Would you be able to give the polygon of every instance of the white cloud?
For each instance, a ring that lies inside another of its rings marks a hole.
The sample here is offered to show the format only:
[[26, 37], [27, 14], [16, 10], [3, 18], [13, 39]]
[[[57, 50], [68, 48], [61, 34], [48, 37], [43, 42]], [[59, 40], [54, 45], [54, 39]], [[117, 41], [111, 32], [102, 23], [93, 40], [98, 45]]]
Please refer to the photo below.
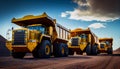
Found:
[[63, 12], [61, 13], [61, 17], [65, 17], [70, 14]]
[[81, 26], [77, 27], [80, 28], [85, 29], [85, 27]]
[[89, 27], [95, 29], [102, 28], [106, 28], [106, 26], [102, 23], [94, 23], [88, 26]]
[[118, 19], [118, 17], [111, 17], [113, 18], [106, 16], [105, 16], [98, 14], [93, 13], [90, 11], [84, 11], [77, 9], [73, 10], [75, 11], [68, 11], [64, 12], [66, 18], [67, 15], [70, 15], [69, 19], [78, 20], [91, 21], [95, 20], [98, 21], [103, 21], [103, 22], [111, 20], [112, 21]]
[[65, 17], [70, 16], [68, 18], [70, 19], [77, 20], [92, 21], [96, 20], [94, 21], [100, 21], [104, 22], [109, 21], [113, 21], [120, 18], [120, 16], [116, 14], [114, 13], [116, 12], [110, 13], [112, 12], [108, 12], [104, 11], [107, 9], [105, 7], [105, 10], [101, 9], [101, 6], [100, 9], [98, 5], [95, 9], [94, 6], [91, 2], [92, 1], [86, 0], [74, 0], [74, 2], [78, 4], [78, 7], [76, 8], [72, 11], [66, 11], [61, 13], [61, 17]]

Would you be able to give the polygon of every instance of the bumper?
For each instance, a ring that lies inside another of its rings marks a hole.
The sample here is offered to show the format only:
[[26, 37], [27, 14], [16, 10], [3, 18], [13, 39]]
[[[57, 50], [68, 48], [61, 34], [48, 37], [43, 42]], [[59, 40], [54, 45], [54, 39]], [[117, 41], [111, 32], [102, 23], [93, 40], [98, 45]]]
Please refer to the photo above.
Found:
[[102, 53], [106, 53], [107, 52], [107, 48], [99, 48], [99, 52]]
[[16, 52], [32, 52], [36, 47], [37, 46], [37, 42], [29, 42], [25, 45], [12, 45], [12, 42], [10, 41], [8, 41], [6, 42], [6, 46], [10, 51], [14, 50]]
[[67, 47], [73, 51], [81, 51], [80, 46], [69, 46]]
[[73, 46], [69, 45], [68, 48], [70, 48], [74, 50], [80, 51], [84, 51], [87, 45], [87, 43], [83, 43], [85, 44], [81, 44], [78, 46]]

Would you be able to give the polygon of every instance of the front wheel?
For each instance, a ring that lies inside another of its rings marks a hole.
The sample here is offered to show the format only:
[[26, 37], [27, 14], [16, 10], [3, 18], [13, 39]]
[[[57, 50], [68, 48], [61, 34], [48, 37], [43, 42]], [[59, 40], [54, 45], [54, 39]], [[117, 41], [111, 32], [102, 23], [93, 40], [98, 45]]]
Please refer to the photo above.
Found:
[[55, 43], [53, 49], [54, 47], [54, 51], [53, 52], [55, 57], [67, 57], [68, 55], [68, 46], [66, 44], [62, 43]]
[[93, 45], [95, 46], [92, 46], [92, 55], [97, 55], [98, 54], [98, 50], [97, 45]]
[[39, 44], [37, 48], [33, 51], [33, 56], [36, 58], [49, 58], [51, 55], [51, 45], [49, 41], [47, 40], [43, 40], [41, 44]]
[[91, 47], [89, 43], [86, 48], [86, 53], [87, 55], [91, 55]]

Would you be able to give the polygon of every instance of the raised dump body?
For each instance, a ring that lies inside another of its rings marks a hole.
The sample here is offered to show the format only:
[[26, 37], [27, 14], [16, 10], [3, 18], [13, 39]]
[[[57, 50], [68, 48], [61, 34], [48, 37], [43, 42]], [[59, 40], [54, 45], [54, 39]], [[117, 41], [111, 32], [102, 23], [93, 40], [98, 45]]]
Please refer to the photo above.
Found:
[[69, 45], [68, 49], [69, 47], [69, 54], [71, 55], [75, 54], [74, 53], [75, 50], [77, 54], [83, 54], [83, 52], [86, 52], [88, 56], [89, 55], [97, 55], [97, 46], [99, 45], [99, 41], [97, 36], [92, 32], [91, 31], [88, 27], [88, 29], [84, 29], [78, 28], [74, 30], [72, 30], [70, 34], [71, 34], [71, 39]]
[[105, 53], [112, 54], [113, 52], [113, 47], [112, 49], [113, 42], [113, 38], [101, 38], [99, 39], [100, 45], [98, 48], [99, 53]]
[[[16, 24], [23, 27], [24, 28], [16, 29], [12, 30], [12, 41], [7, 41], [6, 44], [7, 48], [12, 52], [12, 56], [15, 58], [22, 58], [26, 55], [25, 54], [29, 52], [32, 53], [35, 58], [47, 58], [51, 56], [52, 55], [56, 56], [54, 57], [59, 57], [68, 56], [68, 44], [67, 46], [68, 39], [67, 37], [69, 33], [69, 29], [66, 28], [59, 24], [57, 24], [55, 19], [53, 19], [50, 17], [45, 13], [42, 13], [44, 14], [38, 16], [28, 15], [21, 18], [15, 19], [17, 18], [13, 18], [12, 21], [12, 23]], [[60, 36], [61, 34], [65, 35], [61, 37]], [[56, 32], [60, 30], [63, 32]]]

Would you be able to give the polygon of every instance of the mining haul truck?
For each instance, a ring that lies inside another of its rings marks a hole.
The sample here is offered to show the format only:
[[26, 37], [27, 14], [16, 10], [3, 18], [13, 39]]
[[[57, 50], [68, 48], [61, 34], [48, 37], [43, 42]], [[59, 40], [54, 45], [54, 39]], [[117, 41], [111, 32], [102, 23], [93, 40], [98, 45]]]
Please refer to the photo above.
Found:
[[99, 53], [105, 53], [112, 54], [113, 52], [113, 47], [112, 49], [113, 42], [113, 38], [101, 38], [99, 39], [100, 45], [98, 48]]
[[97, 55], [98, 51], [99, 42], [98, 38], [95, 34], [91, 32], [90, 28], [86, 29], [76, 28], [78, 29], [71, 30], [70, 35], [71, 39], [69, 41], [69, 47], [68, 45], [69, 51], [69, 55], [74, 55], [74, 52], [76, 52], [76, 54], [81, 54], [82, 55], [85, 51], [87, 55]]
[[11, 51], [11, 56], [12, 54], [13, 58], [22, 58], [24, 57], [26, 53], [32, 53], [34, 58], [49, 58], [49, 57], [54, 55], [56, 57], [67, 57], [68, 55], [68, 44], [67, 46], [68, 41], [69, 29], [68, 29], [57, 23], [56, 24], [56, 20], [51, 18], [52, 17], [49, 17], [46, 13], [42, 13], [44, 14], [38, 16], [28, 15], [21, 18], [14, 18], [12, 19], [12, 23], [16, 24], [22, 27], [23, 28], [17, 29], [13, 29], [12, 32], [12, 39], [11, 41], [7, 41], [6, 43], [6, 47]]

